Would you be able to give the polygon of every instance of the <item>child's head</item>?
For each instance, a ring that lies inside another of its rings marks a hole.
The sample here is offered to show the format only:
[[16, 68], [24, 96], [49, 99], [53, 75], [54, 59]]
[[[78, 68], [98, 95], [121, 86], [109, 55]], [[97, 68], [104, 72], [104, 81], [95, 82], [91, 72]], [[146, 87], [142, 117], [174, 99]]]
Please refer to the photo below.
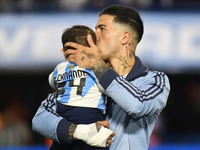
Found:
[[[74, 42], [84, 46], [88, 46], [89, 48], [89, 45], [87, 41], [87, 35], [89, 35], [89, 33], [92, 37], [94, 44], [96, 44], [96, 37], [94, 31], [88, 27], [83, 25], [75, 25], [70, 28], [65, 29], [62, 36], [62, 42], [64, 51], [66, 51], [70, 47], [64, 47], [65, 43], [68, 42]], [[71, 49], [75, 49], [73, 48], [71, 48]]]

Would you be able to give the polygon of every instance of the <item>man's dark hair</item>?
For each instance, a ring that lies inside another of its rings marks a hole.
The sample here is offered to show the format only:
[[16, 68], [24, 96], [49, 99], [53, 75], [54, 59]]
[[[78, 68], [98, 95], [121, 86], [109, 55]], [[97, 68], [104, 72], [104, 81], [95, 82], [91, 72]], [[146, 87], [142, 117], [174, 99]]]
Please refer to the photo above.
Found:
[[[70, 28], [65, 29], [62, 35], [62, 37], [61, 37], [64, 50], [70, 49], [68, 48], [70, 47], [64, 47], [65, 43], [70, 42], [74, 42], [84, 46], [88, 46], [89, 48], [89, 45], [87, 41], [87, 35], [89, 35], [89, 33], [92, 37], [94, 44], [96, 44], [96, 37], [94, 31], [88, 27], [83, 25], [75, 25]], [[75, 48], [70, 48], [72, 49], [73, 49]]]
[[139, 43], [142, 38], [144, 30], [143, 23], [143, 22], [140, 17], [139, 13], [133, 8], [127, 6], [117, 5], [112, 5], [106, 8], [101, 12], [99, 16], [103, 15], [104, 14], [110, 15], [114, 16], [114, 17], [113, 21], [117, 23], [123, 24], [127, 26], [128, 25], [131, 29], [137, 33], [138, 43]]

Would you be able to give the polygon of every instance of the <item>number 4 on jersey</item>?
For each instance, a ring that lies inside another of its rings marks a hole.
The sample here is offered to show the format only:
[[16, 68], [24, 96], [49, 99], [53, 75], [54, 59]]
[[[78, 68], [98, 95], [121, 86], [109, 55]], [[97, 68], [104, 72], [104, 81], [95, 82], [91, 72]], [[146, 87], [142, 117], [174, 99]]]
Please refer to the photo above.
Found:
[[74, 81], [76, 80], [70, 80], [69, 83], [69, 87], [77, 87], [77, 93], [76, 94], [78, 95], [82, 95], [83, 87], [84, 85], [85, 87], [86, 78], [80, 78], [79, 82], [78, 83]]

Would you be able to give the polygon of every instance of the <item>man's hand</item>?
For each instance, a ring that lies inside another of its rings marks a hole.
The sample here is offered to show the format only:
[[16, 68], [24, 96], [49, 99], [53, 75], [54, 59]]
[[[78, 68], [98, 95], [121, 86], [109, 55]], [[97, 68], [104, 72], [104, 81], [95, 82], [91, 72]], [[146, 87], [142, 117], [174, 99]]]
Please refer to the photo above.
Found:
[[[97, 129], [98, 129], [102, 128], [100, 127], [103, 126], [109, 129], [110, 127], [109, 126], [109, 122], [106, 120], [102, 121], [97, 121], [96, 123]], [[100, 130], [98, 130], [98, 131], [99, 131]]]
[[86, 68], [92, 70], [98, 79], [100, 79], [104, 73], [108, 71], [110, 68], [100, 57], [97, 46], [93, 43], [93, 41], [90, 34], [89, 36], [88, 34], [87, 38], [88, 42], [90, 46], [91, 47], [87, 47], [77, 44], [78, 43], [68, 42], [65, 45], [65, 47], [72, 47], [76, 49], [77, 50], [71, 49], [69, 49], [64, 53], [65, 59], [76, 64], [77, 65], [82, 68]]
[[115, 137], [115, 132], [113, 132], [108, 138], [106, 143], [106, 147], [109, 147], [113, 140], [114, 135]]
[[[109, 128], [109, 123], [106, 119], [105, 121], [100, 121], [96, 122], [97, 130], [99, 131], [102, 125], [107, 128], [109, 129], [110, 127]], [[115, 132], [113, 132], [108, 138], [106, 143], [106, 147], [109, 147], [112, 142], [114, 135], [115, 137]]]
[[71, 47], [76, 49], [77, 50], [69, 49], [64, 53], [65, 57], [69, 62], [73, 62], [74, 63], [80, 67], [90, 69], [92, 68], [96, 60], [97, 60], [101, 59], [99, 55], [98, 49], [96, 45], [93, 42], [91, 35], [88, 35], [87, 39], [90, 46], [91, 47], [86, 47], [82, 45], [80, 45], [76, 43], [71, 42], [67, 42], [65, 45], [65, 47]]
[[[115, 135], [116, 134], [112, 131], [106, 128], [102, 125], [97, 122], [95, 123], [94, 123], [86, 125], [77, 125], [73, 124], [70, 126], [69, 133], [69, 138], [70, 140], [74, 140], [78, 139], [83, 141], [89, 145], [99, 147], [108, 147], [112, 142], [112, 140]], [[106, 126], [109, 124], [103, 121], [102, 123]]]

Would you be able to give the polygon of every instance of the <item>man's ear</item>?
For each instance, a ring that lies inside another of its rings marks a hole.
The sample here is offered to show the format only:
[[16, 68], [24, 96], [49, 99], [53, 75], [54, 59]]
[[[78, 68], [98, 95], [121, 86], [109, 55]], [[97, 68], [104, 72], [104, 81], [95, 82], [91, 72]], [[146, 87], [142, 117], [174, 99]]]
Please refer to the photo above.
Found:
[[130, 39], [130, 33], [128, 32], [124, 32], [122, 35], [122, 37], [121, 44], [124, 45], [128, 43]]

